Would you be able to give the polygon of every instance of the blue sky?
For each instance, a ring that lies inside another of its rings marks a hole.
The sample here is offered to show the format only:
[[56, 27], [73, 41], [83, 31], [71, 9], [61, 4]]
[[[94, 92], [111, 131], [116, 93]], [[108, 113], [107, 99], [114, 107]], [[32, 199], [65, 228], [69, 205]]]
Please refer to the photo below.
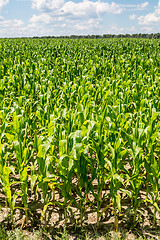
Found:
[[70, 35], [75, 34], [79, 35], [96, 34], [108, 34], [106, 33], [114, 34], [127, 33], [131, 34], [136, 33], [155, 33], [160, 32], [160, 0], [93, 0], [0, 0], [0, 37], [14, 37], [37, 36], [45, 36], [52, 35], [56, 36], [63, 35]]

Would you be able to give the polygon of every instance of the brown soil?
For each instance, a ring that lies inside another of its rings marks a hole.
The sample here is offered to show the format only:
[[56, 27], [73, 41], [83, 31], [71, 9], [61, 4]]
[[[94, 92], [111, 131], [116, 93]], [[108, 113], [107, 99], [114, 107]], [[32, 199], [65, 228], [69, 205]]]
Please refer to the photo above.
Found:
[[[83, 227], [81, 227], [80, 222], [80, 213], [74, 206], [70, 206], [68, 213], [67, 230], [70, 235], [70, 239], [78, 239], [77, 236], [83, 236], [87, 234], [89, 238], [94, 236], [99, 239], [106, 239], [100, 236], [104, 236], [107, 234], [113, 235], [115, 231], [114, 224], [114, 218], [113, 209], [110, 205], [110, 199], [106, 198], [101, 208], [101, 212], [108, 206], [109, 206], [107, 210], [102, 214], [100, 221], [100, 226], [97, 230], [97, 214], [93, 207], [89, 206], [86, 209], [84, 216]], [[139, 221], [136, 226], [132, 226], [132, 222], [133, 216], [129, 209], [130, 201], [128, 197], [124, 195], [122, 198], [122, 215], [124, 216], [119, 216], [119, 231], [118, 233], [122, 238], [125, 231], [126, 239], [135, 239], [139, 236], [150, 237], [157, 239], [159, 235], [160, 229], [160, 217], [157, 213], [157, 219], [155, 227], [153, 224], [154, 212], [152, 207], [148, 205], [142, 204], [138, 212]], [[29, 213], [29, 220], [28, 227], [24, 224], [23, 229], [25, 235], [28, 234], [28, 236], [32, 234], [33, 230], [37, 230], [41, 228], [45, 229], [47, 235], [45, 239], [57, 239], [61, 234], [65, 225], [63, 208], [58, 207], [60, 206], [52, 205], [48, 206], [45, 217], [42, 224], [40, 223], [41, 213], [43, 209], [42, 193], [38, 192], [35, 200], [30, 198], [29, 207], [31, 210]], [[0, 216], [0, 226], [3, 225], [9, 230], [13, 227], [9, 223], [9, 209], [5, 205], [5, 200], [4, 195], [0, 192], [0, 201], [1, 205]], [[24, 210], [16, 209], [14, 214], [15, 226], [17, 228], [21, 228], [24, 222], [25, 223]], [[63, 198], [56, 191], [56, 199], [63, 202]], [[94, 202], [94, 198], [91, 194], [87, 197]], [[141, 196], [145, 197], [145, 191], [141, 192]], [[18, 201], [20, 206], [21, 199], [19, 197]], [[102, 194], [107, 194], [106, 189]]]

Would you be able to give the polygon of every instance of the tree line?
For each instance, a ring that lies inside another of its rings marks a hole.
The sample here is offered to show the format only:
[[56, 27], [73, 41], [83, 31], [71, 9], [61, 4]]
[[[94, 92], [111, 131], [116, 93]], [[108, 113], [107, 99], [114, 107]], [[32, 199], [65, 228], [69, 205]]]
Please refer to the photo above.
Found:
[[119, 35], [114, 34], [110, 34], [96, 35], [78, 35], [62, 36], [44, 36], [40, 37], [36, 36], [33, 38], [58, 38], [75, 39], [92, 39], [109, 38], [138, 38], [155, 39], [160, 39], [160, 33], [150, 33], [152, 34], [144, 33], [138, 33], [136, 34], [117, 34]]

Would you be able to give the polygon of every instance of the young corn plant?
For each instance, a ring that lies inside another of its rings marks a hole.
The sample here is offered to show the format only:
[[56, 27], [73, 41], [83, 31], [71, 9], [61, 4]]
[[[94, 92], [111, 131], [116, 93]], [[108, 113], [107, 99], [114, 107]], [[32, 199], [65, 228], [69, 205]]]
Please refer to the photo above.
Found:
[[119, 189], [124, 185], [123, 174], [119, 174], [119, 169], [121, 166], [122, 155], [123, 153], [121, 155], [122, 149], [122, 143], [123, 143], [121, 138], [117, 138], [114, 144], [114, 145], [110, 146], [112, 145], [108, 144], [109, 150], [110, 148], [111, 155], [110, 159], [108, 158], [106, 158], [106, 168], [110, 169], [109, 170], [108, 174], [108, 178], [110, 183], [110, 193], [113, 205], [114, 216], [115, 220], [115, 224], [116, 232], [118, 229], [118, 220], [117, 209], [120, 215], [121, 211], [121, 196], [119, 192]]
[[11, 220], [12, 228], [14, 227], [14, 210], [18, 207], [14, 206], [16, 205], [16, 200], [19, 194], [20, 193], [16, 192], [13, 194], [12, 195], [12, 191], [11, 187], [12, 185], [18, 183], [16, 182], [11, 182], [10, 174], [13, 173], [14, 173], [14, 169], [6, 166], [5, 164], [1, 169], [1, 182], [4, 193], [5, 195], [7, 205], [8, 204], [10, 211]]

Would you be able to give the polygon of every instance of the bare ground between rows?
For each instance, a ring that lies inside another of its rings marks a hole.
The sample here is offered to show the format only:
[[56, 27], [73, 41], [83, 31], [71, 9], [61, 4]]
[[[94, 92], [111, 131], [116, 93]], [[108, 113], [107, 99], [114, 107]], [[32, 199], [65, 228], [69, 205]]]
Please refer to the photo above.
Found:
[[[80, 222], [80, 213], [73, 205], [68, 212], [68, 221], [66, 227], [71, 239], [78, 239], [77, 236], [79, 236], [83, 239], [86, 234], [91, 237], [104, 236], [107, 234], [112, 234], [114, 231], [114, 219], [113, 210], [111, 206], [102, 214], [99, 229], [97, 229], [97, 214], [94, 209], [88, 206], [84, 215], [83, 227], [81, 227]], [[160, 218], [157, 214], [157, 219], [155, 227], [153, 226], [154, 212], [153, 207], [148, 205], [142, 204], [138, 211], [138, 217], [139, 219], [136, 226], [133, 226], [133, 217], [130, 213], [130, 200], [127, 195], [122, 197], [122, 215], [124, 216], [119, 217], [119, 234], [123, 237], [124, 233], [127, 234], [125, 239], [135, 239], [140, 236], [148, 237], [152, 237], [158, 239], [160, 232]], [[65, 224], [64, 217], [64, 210], [56, 205], [52, 205], [48, 207], [46, 213], [46, 217], [42, 225], [40, 221], [42, 211], [44, 206], [42, 199], [42, 192], [38, 191], [36, 198], [37, 199], [32, 201], [31, 198], [28, 198], [29, 206], [29, 224], [27, 228], [24, 224], [24, 235], [31, 235], [34, 230], [44, 229], [47, 233], [46, 235], [51, 237], [46, 237], [46, 239], [56, 239], [61, 236], [64, 229]], [[0, 204], [1, 208], [0, 213], [0, 226], [4, 226], [8, 230], [12, 229], [9, 219], [9, 210], [5, 204], [5, 198], [1, 190], [0, 193]], [[24, 210], [16, 209], [14, 213], [14, 221], [15, 228], [21, 228], [25, 219]], [[110, 198], [106, 198], [102, 206], [101, 211], [110, 204]], [[56, 196], [56, 200], [63, 202], [63, 198], [57, 191]], [[141, 192], [141, 197], [145, 199], [145, 190]], [[21, 207], [21, 199], [19, 196], [17, 204]], [[91, 194], [89, 197], [91, 201], [95, 201]], [[107, 189], [102, 193], [107, 195]]]

